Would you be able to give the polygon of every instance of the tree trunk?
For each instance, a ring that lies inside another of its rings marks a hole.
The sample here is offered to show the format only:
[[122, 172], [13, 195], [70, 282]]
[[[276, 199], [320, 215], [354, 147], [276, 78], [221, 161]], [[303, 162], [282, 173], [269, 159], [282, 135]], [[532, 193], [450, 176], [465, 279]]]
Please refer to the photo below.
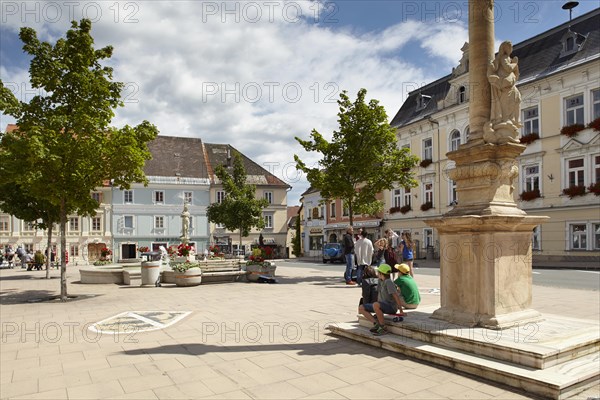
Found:
[[61, 291], [60, 295], [63, 302], [67, 300], [67, 290], [66, 267], [66, 260], [65, 255], [67, 254], [66, 243], [66, 222], [67, 218], [66, 211], [65, 198], [61, 199], [60, 214], [60, 225], [61, 247], [60, 245], [61, 253]]
[[348, 204], [349, 218], [349, 222], [350, 226], [353, 226], [353, 206], [352, 201], [349, 201]]
[[51, 251], [52, 235], [52, 225], [51, 223], [48, 229], [48, 238], [46, 254], [46, 279], [50, 279], [51, 258], [52, 250]]
[[240, 237], [239, 246], [239, 250], [241, 250], [242, 246], [242, 230], [240, 226]]

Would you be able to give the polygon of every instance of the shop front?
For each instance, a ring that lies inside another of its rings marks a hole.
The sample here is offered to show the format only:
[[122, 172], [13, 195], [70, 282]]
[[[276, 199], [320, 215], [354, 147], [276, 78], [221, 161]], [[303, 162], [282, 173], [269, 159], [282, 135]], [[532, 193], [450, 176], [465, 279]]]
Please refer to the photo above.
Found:
[[[367, 237], [372, 241], [376, 240], [383, 235], [381, 228], [381, 224], [382, 220], [378, 219], [374, 220], [368, 220], [354, 221], [353, 226], [355, 235], [358, 235], [360, 230], [364, 228], [367, 230]], [[324, 235], [326, 239], [326, 243], [337, 243], [341, 242], [349, 223], [339, 223], [329, 224], [325, 226]]]

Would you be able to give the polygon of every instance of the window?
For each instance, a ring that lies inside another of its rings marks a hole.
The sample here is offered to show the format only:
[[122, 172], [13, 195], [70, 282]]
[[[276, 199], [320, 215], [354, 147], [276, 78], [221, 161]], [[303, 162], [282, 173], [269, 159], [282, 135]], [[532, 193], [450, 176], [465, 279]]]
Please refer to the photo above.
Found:
[[432, 147], [432, 140], [433, 139], [430, 138], [423, 140], [423, 159], [433, 160], [432, 159], [433, 150]]
[[222, 203], [225, 197], [225, 192], [223, 191], [217, 191], [216, 194], [216, 202], [218, 203]]
[[34, 222], [31, 222], [23, 221], [23, 231], [27, 232], [31, 232], [35, 230], [34, 226]]
[[450, 197], [450, 205], [452, 205], [453, 206], [458, 204], [457, 191], [456, 181], [452, 180], [449, 181]]
[[600, 223], [596, 223], [592, 224], [594, 240], [593, 243], [593, 249], [596, 250], [600, 250]]
[[217, 229], [225, 229], [225, 228], [224, 224], [218, 223], [215, 225]]
[[133, 203], [133, 190], [125, 190], [123, 194], [124, 196], [124, 203]]
[[536, 132], [539, 136], [540, 129], [539, 131], [539, 120], [538, 107], [531, 107], [523, 110], [523, 121], [522, 136], [528, 135]]
[[541, 226], [537, 225], [533, 230], [532, 239], [532, 250], [541, 250], [541, 239], [540, 241]]
[[594, 181], [591, 183], [600, 183], [600, 155], [595, 155], [594, 157], [593, 155], [594, 163]]
[[425, 228], [423, 231], [424, 242], [424, 246], [427, 248], [428, 247], [432, 247], [434, 246], [433, 241], [433, 229], [429, 228]]
[[192, 204], [193, 200], [193, 192], [189, 191], [184, 191], [183, 193], [184, 201], [185, 203]]
[[470, 129], [471, 128], [467, 127], [465, 129], [464, 136], [467, 143], [469, 140], [470, 133]]
[[33, 243], [28, 243], [24, 244], [24, 250], [28, 253], [33, 254]]
[[69, 220], [69, 231], [74, 232], [78, 232], [79, 230], [79, 217], [70, 217]]
[[569, 247], [573, 250], [583, 250], [587, 249], [587, 243], [586, 224], [570, 224], [570, 240], [571, 246]]
[[309, 249], [312, 250], [322, 250], [323, 238], [322, 236], [309, 236]]
[[164, 229], [164, 216], [155, 216], [154, 219], [154, 229]]
[[566, 114], [565, 125], [584, 124], [584, 105], [583, 94], [579, 94], [565, 99], [565, 104]]
[[411, 188], [404, 188], [403, 199], [403, 206], [411, 206]]
[[531, 191], [540, 189], [540, 172], [539, 165], [535, 165], [533, 166], [526, 166], [522, 169], [524, 169], [524, 180], [523, 185], [524, 191]]
[[343, 211], [343, 215], [341, 216], [345, 217], [349, 216], [349, 210], [347, 206], [343, 203], [342, 202]]
[[273, 219], [272, 215], [265, 215], [264, 218], [265, 223], [265, 227], [266, 229], [270, 229], [273, 227], [272, 220]]
[[592, 90], [591, 94], [592, 106], [592, 117], [591, 119], [592, 121], [598, 118], [600, 118], [600, 89], [594, 89], [596, 90]]
[[92, 217], [91, 222], [91, 230], [95, 232], [101, 231], [101, 218], [99, 217]]
[[585, 184], [585, 179], [584, 158], [579, 158], [577, 159], [572, 159], [567, 161], [568, 186], [581, 186]]
[[273, 192], [269, 191], [265, 191], [267, 192], [264, 192], [264, 197], [268, 202], [269, 204], [273, 204]]
[[311, 211], [312, 211], [312, 219], [319, 219], [319, 208], [317, 207], [313, 207]]
[[393, 207], [399, 208], [401, 206], [402, 200], [401, 202], [402, 196], [402, 190], [400, 189], [394, 189], [392, 195], [392, 201]]
[[459, 149], [459, 145], [461, 144], [460, 132], [456, 130], [455, 130], [451, 133], [450, 138], [450, 151], [455, 151]]
[[336, 216], [336, 205], [335, 203], [331, 203], [330, 208], [330, 218], [335, 218]]
[[425, 183], [424, 186], [424, 194], [425, 202], [433, 204], [433, 184], [431, 183]]
[[102, 194], [99, 192], [92, 192], [91, 197], [100, 204], [102, 201]]
[[7, 215], [4, 215], [0, 216], [0, 231], [4, 232], [8, 232], [10, 229], [10, 217]]
[[458, 103], [461, 104], [465, 102], [466, 100], [466, 90], [465, 86], [460, 86], [458, 92]]
[[133, 229], [134, 227], [134, 217], [130, 215], [127, 215], [123, 217], [123, 227], [127, 229]]
[[164, 203], [164, 191], [154, 191], [154, 203], [156, 204], [160, 204]]
[[70, 248], [69, 253], [71, 257], [74, 257], [79, 256], [79, 247], [76, 245], [70, 245]]

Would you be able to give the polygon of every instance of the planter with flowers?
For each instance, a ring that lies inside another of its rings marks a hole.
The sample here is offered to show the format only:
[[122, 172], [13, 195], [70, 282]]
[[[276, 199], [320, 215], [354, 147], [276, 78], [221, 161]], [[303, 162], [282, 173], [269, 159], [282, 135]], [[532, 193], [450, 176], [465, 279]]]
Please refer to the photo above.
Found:
[[252, 254], [247, 262], [245, 267], [248, 281], [257, 282], [260, 276], [265, 276], [274, 277], [275, 275], [276, 266], [271, 262], [266, 260], [272, 258], [273, 253], [270, 247], [263, 246], [252, 250]]
[[541, 197], [541, 193], [540, 193], [539, 189], [532, 189], [534, 190], [524, 191], [520, 194], [520, 200], [523, 201], [531, 201]]
[[590, 193], [594, 193], [596, 196], [600, 196], [600, 182], [598, 182], [591, 184], [588, 188], [588, 189]]
[[419, 165], [423, 168], [426, 168], [433, 163], [432, 159], [423, 159], [420, 163]]
[[525, 135], [520, 138], [520, 143], [526, 145], [532, 143], [540, 138], [539, 134], [535, 132], [532, 132], [532, 133]]
[[172, 268], [174, 272], [174, 276], [173, 280], [176, 285], [181, 287], [194, 286], [200, 285], [202, 282], [202, 271], [198, 262], [186, 262], [179, 264], [174, 265]]
[[600, 117], [592, 121], [588, 124], [588, 128], [590, 128], [596, 131], [596, 132], [600, 132]]
[[426, 202], [420, 206], [421, 211], [426, 211], [434, 207], [432, 202]]
[[412, 210], [411, 206], [410, 205], [406, 205], [402, 207], [400, 207], [399, 211], [403, 214], [405, 214]]
[[569, 196], [570, 199], [573, 199], [575, 197], [580, 196], [584, 196], [586, 193], [586, 189], [585, 185], [573, 185], [569, 187], [562, 190], [563, 194]]
[[582, 132], [585, 128], [586, 127], [582, 124], [575, 124], [571, 125], [565, 126], [561, 129], [560, 133], [570, 138], [576, 137], [581, 130]]
[[111, 252], [113, 251], [106, 247], [103, 247], [100, 251], [101, 258], [99, 259], [102, 261], [110, 261], [111, 257], [110, 257], [113, 253]]
[[224, 258], [224, 254], [223, 252], [217, 244], [209, 246], [209, 253], [208, 258], [211, 259], [222, 259]]
[[389, 209], [389, 213], [392, 214], [399, 212], [401, 207], [392, 207]]

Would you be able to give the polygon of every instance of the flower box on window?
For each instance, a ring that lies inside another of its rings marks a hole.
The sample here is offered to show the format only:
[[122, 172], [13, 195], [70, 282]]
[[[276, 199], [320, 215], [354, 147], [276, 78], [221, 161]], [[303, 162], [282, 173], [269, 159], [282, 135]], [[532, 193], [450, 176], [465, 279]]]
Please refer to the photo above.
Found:
[[407, 205], [400, 207], [399, 211], [403, 214], [405, 214], [412, 210], [411, 206], [410, 205]]
[[521, 137], [520, 139], [520, 143], [526, 145], [535, 141], [539, 139], [540, 137], [538, 133], [533, 132], [533, 133], [528, 134]]
[[540, 193], [539, 189], [533, 189], [535, 190], [525, 191], [520, 194], [520, 200], [523, 201], [530, 201], [541, 197], [541, 193]]
[[563, 189], [563, 194], [567, 195], [571, 199], [578, 196], [582, 196], [586, 194], [586, 189], [585, 185], [574, 185], [567, 188]]
[[575, 125], [564, 126], [561, 130], [560, 132], [561, 134], [571, 138], [577, 136], [579, 132], [585, 129], [585, 126], [582, 124], [573, 124]]
[[394, 214], [395, 213], [400, 212], [401, 207], [391, 207], [389, 211], [390, 214]]
[[419, 165], [423, 168], [425, 168], [432, 164], [433, 161], [430, 159], [423, 159], [420, 163]]
[[421, 211], [426, 211], [434, 207], [432, 202], [427, 202], [423, 204], [420, 206]]
[[600, 196], [600, 182], [598, 182], [591, 184], [588, 188], [589, 192], [593, 193], [597, 196]]
[[588, 128], [594, 129], [595, 131], [600, 132], [600, 118], [596, 118], [596, 119], [592, 121], [588, 124]]

